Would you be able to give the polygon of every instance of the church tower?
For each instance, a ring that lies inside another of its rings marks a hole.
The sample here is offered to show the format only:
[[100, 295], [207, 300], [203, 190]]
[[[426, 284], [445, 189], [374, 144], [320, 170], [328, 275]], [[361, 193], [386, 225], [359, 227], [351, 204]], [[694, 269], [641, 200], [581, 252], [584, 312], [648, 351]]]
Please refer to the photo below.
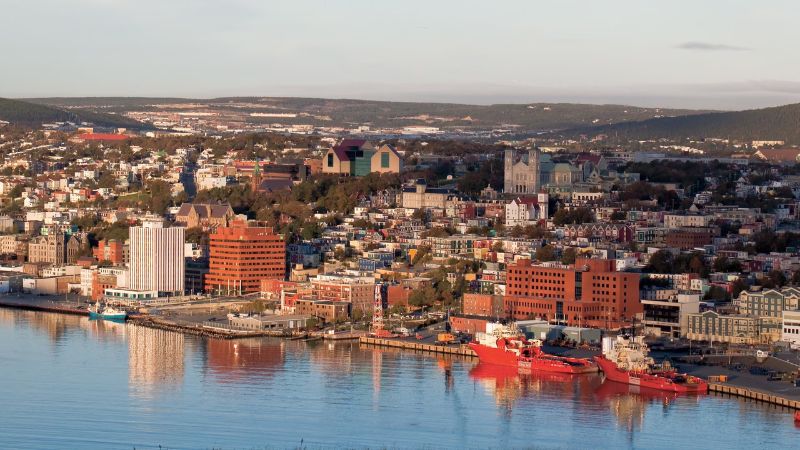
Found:
[[528, 162], [528, 192], [535, 194], [539, 192], [541, 187], [541, 151], [535, 146], [529, 149]]
[[514, 161], [514, 149], [507, 148], [504, 152], [504, 179], [503, 192], [507, 194], [517, 192], [514, 188], [514, 175], [513, 171]]
[[255, 162], [253, 173], [251, 180], [251, 192], [257, 192], [263, 180], [260, 167], [260, 160], [257, 158]]

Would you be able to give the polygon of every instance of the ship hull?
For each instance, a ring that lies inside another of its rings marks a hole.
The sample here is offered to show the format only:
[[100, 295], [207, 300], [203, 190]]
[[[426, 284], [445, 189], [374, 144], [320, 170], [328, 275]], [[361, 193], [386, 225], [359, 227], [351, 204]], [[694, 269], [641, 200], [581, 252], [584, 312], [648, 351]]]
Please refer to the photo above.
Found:
[[521, 358], [516, 353], [502, 349], [487, 346], [476, 343], [470, 343], [469, 345], [477, 355], [481, 363], [512, 367], [516, 367], [533, 371], [572, 374], [593, 373], [598, 371], [597, 366], [589, 361], [572, 358], [564, 358], [548, 355], [530, 358]]
[[90, 312], [90, 319], [101, 319], [105, 320], [124, 321], [128, 315], [126, 313], [114, 314], [99, 314], [95, 312]]
[[619, 369], [613, 361], [601, 356], [596, 356], [595, 361], [608, 380], [615, 382], [638, 386], [645, 388], [654, 389], [665, 391], [687, 393], [706, 393], [708, 389], [707, 382], [693, 378], [693, 382], [678, 382], [670, 377], [656, 374], [631, 372]]

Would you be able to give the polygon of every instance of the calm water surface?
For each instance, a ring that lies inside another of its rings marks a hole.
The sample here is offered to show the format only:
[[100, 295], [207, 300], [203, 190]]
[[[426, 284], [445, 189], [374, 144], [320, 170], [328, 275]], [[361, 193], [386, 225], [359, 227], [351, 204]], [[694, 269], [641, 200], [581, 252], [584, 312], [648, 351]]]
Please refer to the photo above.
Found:
[[626, 386], [603, 383], [600, 376], [573, 377], [521, 375], [459, 359], [445, 359], [347, 344], [308, 343], [267, 339], [236, 341], [209, 340], [129, 325], [90, 321], [86, 318], [0, 309], [0, 448], [34, 448], [283, 448], [287, 447], [426, 448], [799, 448], [800, 433], [788, 411], [768, 406], [712, 396], [680, 397], [654, 392], [634, 392]]

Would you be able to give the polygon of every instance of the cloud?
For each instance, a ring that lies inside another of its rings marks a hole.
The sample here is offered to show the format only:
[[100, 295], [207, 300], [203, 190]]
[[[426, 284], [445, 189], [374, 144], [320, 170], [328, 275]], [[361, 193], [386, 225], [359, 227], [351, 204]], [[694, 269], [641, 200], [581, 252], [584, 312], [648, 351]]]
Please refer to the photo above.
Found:
[[712, 51], [749, 51], [749, 48], [735, 46], [723, 44], [718, 44], [705, 42], [695, 41], [690, 41], [677, 45], [676, 48], [687, 50]]

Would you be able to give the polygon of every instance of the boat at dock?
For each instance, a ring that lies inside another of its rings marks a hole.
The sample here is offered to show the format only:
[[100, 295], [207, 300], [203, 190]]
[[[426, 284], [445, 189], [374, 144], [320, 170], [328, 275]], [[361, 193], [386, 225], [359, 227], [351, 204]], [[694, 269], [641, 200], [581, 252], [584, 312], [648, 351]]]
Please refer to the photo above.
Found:
[[95, 305], [88, 308], [90, 319], [99, 319], [120, 321], [124, 321], [127, 317], [127, 312], [121, 309], [117, 309], [107, 304], [101, 306], [98, 301]]
[[571, 374], [593, 373], [598, 371], [597, 366], [588, 359], [558, 356], [545, 353], [541, 348], [542, 342], [538, 340], [528, 340], [522, 332], [515, 326], [507, 326], [490, 322], [485, 333], [476, 333], [476, 341], [469, 343], [469, 347], [474, 351], [482, 363], [504, 366], [514, 367], [536, 371]]
[[607, 380], [615, 382], [638, 386], [644, 388], [683, 393], [706, 393], [709, 385], [702, 379], [685, 374], [679, 373], [667, 363], [657, 365], [649, 355], [649, 349], [642, 336], [632, 337], [621, 335], [616, 337], [607, 337], [603, 339], [603, 354], [594, 358]]

